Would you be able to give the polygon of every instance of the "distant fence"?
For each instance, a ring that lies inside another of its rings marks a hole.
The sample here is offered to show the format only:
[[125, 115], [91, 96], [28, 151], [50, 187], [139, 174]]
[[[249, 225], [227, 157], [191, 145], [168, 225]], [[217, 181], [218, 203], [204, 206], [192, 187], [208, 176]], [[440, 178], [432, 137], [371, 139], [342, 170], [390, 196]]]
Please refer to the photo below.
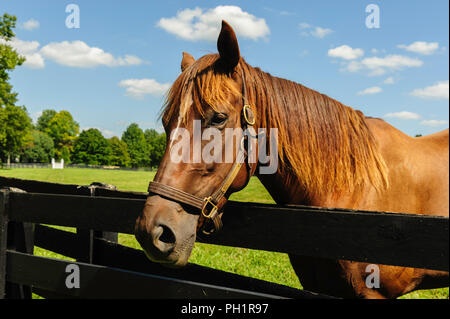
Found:
[[[30, 298], [31, 290], [44, 297], [119, 298], [329, 298], [331, 297], [191, 264], [183, 269], [169, 269], [148, 261], [143, 252], [117, 244], [117, 233], [133, 234], [135, 221], [145, 204], [147, 193], [125, 192], [94, 186], [65, 185], [0, 177], [0, 187], [12, 187], [0, 191], [0, 299], [4, 294], [8, 298]], [[202, 240], [202, 242], [228, 246], [280, 252], [313, 257], [350, 260], [362, 262], [449, 271], [449, 221], [447, 217], [320, 208], [316, 207], [229, 202], [226, 206], [223, 221], [226, 226], [216, 236]], [[68, 274], [64, 271], [69, 264], [76, 264], [84, 275], [81, 283], [82, 289], [68, 289], [63, 283]], [[76, 259], [76, 262], [33, 256], [33, 245]], [[47, 227], [42, 224], [76, 227], [77, 233], [72, 233]]]
[[[155, 171], [157, 168], [144, 167], [132, 168], [116, 166], [104, 165], [97, 165], [75, 164], [64, 164], [64, 168], [78, 168], [95, 169], [114, 170], [137, 171]], [[19, 168], [52, 168], [52, 163], [11, 163], [8, 165], [7, 163], [3, 163], [0, 165], [4, 168], [12, 168], [10, 169]]]

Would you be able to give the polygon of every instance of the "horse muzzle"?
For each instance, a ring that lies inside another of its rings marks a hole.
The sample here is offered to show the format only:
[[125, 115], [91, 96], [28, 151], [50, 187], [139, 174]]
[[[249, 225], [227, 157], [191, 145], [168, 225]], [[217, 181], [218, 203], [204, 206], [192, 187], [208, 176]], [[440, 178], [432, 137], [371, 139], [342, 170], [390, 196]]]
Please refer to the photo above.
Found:
[[193, 215], [186, 212], [181, 205], [173, 201], [165, 199], [157, 195], [148, 197], [143, 211], [136, 221], [135, 228], [135, 237], [143, 249], [150, 260], [170, 266], [177, 267], [186, 266], [196, 239], [196, 230], [198, 219], [198, 215]]

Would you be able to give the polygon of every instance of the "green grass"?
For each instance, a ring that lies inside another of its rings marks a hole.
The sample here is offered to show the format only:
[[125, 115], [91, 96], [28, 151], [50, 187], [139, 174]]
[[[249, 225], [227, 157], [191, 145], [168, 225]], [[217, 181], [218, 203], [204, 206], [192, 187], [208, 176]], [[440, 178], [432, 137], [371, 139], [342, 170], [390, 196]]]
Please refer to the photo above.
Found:
[[[290, 264], [289, 259], [286, 254], [220, 246], [196, 243], [189, 261], [201, 265], [246, 276], [282, 284], [296, 288], [302, 287]], [[117, 171], [69, 168], [63, 170], [41, 169], [14, 169], [10, 170], [0, 169], [0, 176], [12, 177], [61, 183], [87, 185], [93, 182], [101, 182], [115, 185], [121, 190], [145, 192], [149, 181], [154, 177], [154, 172], [136, 171]], [[252, 178], [248, 186], [242, 191], [231, 196], [230, 200], [253, 202], [273, 203], [272, 199], [266, 190], [256, 178]], [[449, 288], [417, 291], [401, 297], [407, 299], [449, 299]], [[119, 243], [137, 249], [141, 249], [133, 235], [119, 234]], [[67, 259], [72, 259], [35, 247], [35, 254], [47, 257]], [[63, 228], [67, 230], [73, 229]]]

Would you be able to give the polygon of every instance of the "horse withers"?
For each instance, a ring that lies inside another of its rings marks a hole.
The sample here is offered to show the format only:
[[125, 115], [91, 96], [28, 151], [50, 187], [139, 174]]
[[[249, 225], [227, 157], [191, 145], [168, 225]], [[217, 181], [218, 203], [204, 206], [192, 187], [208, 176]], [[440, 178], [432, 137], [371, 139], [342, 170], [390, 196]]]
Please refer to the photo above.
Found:
[[[244, 188], [252, 175], [257, 176], [278, 204], [296, 204], [364, 210], [387, 211], [448, 216], [449, 206], [449, 130], [419, 138], [411, 138], [380, 119], [366, 117], [361, 113], [329, 97], [291, 81], [275, 77], [249, 65], [241, 56], [236, 36], [232, 28], [224, 20], [217, 44], [219, 54], [208, 54], [196, 60], [185, 52], [181, 64], [182, 72], [170, 89], [162, 115], [163, 124], [168, 138], [166, 151], [153, 181], [149, 187], [149, 195], [142, 213], [137, 219], [135, 229], [136, 238], [151, 260], [175, 267], [187, 265], [198, 231], [213, 232], [221, 227], [220, 215], [229, 195]], [[311, 291], [348, 298], [395, 298], [417, 289], [428, 289], [449, 286], [448, 272], [380, 265], [380, 289], [366, 287], [366, 263], [289, 255], [292, 265], [304, 288]], [[252, 161], [244, 146], [256, 142], [256, 148], [269, 147], [269, 138], [265, 146], [246, 132], [277, 128], [277, 169], [269, 174], [263, 174], [259, 162], [260, 152], [254, 152]], [[220, 137], [214, 147], [206, 140], [195, 138], [198, 127], [216, 137]], [[227, 139], [226, 133], [231, 129], [238, 131], [234, 140]], [[223, 154], [232, 154], [228, 161], [223, 160]], [[188, 152], [197, 148], [201, 152]], [[210, 157], [212, 149], [217, 154]]]

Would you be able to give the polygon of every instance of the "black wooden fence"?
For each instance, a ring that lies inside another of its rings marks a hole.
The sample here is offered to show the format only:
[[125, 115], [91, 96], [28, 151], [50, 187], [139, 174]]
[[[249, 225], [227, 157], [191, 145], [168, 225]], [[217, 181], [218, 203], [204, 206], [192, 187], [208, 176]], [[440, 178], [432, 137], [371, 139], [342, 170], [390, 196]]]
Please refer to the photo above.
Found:
[[[134, 224], [143, 207], [147, 195], [143, 193], [122, 192], [97, 184], [89, 186], [67, 185], [4, 178], [0, 176], [0, 187], [11, 187], [0, 190], [0, 297], [13, 298], [31, 298], [31, 290], [44, 297], [113, 298], [328, 298], [323, 295], [191, 264], [182, 269], [170, 269], [149, 261], [141, 251], [117, 244], [117, 233], [133, 234]], [[214, 244], [263, 250], [334, 259], [344, 259], [374, 263], [449, 271], [449, 220], [445, 217], [318, 208], [312, 207], [229, 202], [223, 217], [224, 228], [217, 236], [200, 241]], [[68, 264], [76, 264], [82, 273], [80, 288], [68, 289], [65, 283], [68, 274], [65, 270]], [[33, 256], [33, 245], [76, 259], [69, 261]], [[73, 233], [48, 227], [42, 224], [76, 227], [77, 232]]]

